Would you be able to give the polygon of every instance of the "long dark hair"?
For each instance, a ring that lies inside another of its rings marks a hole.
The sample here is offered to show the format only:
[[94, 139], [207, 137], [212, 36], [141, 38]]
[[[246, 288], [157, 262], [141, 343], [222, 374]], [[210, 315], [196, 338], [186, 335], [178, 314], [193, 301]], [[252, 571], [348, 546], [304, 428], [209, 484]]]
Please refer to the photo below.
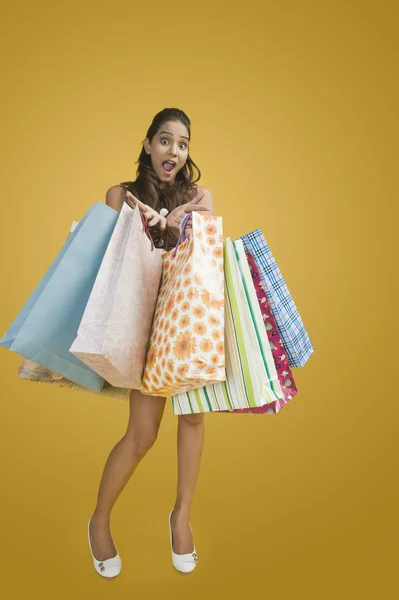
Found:
[[[185, 202], [185, 195], [189, 189], [193, 187], [199, 180], [201, 176], [201, 172], [189, 155], [183, 168], [178, 171], [174, 185], [166, 185], [162, 190], [160, 186], [161, 183], [152, 167], [151, 158], [145, 151], [143, 146], [137, 164], [138, 164], [135, 181], [124, 182], [120, 184], [126, 188], [141, 201], [158, 211], [163, 207], [167, 208], [169, 212]], [[187, 128], [190, 140], [191, 138], [191, 123], [188, 117], [182, 110], [175, 108], [166, 108], [155, 115], [146, 135], [150, 142], [166, 121], [179, 121]]]

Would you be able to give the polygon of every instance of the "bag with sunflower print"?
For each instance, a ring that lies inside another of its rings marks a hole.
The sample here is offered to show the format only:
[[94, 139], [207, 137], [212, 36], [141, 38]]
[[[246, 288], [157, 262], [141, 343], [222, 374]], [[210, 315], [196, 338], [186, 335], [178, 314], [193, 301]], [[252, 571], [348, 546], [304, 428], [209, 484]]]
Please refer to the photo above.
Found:
[[222, 217], [206, 216], [192, 212], [192, 231], [188, 238], [184, 239], [184, 229], [188, 216], [182, 224], [181, 235], [176, 247], [163, 255], [163, 265], [162, 280], [154, 317], [141, 389], [142, 394], [167, 397], [213, 383], [225, 380], [224, 325], [224, 274]]

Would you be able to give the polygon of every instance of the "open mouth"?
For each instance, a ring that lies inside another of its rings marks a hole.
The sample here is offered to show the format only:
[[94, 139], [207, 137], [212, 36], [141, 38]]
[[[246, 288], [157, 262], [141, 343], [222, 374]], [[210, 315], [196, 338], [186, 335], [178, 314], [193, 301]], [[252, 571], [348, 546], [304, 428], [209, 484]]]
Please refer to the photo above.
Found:
[[164, 161], [162, 164], [164, 171], [169, 174], [170, 173], [172, 172], [176, 165], [177, 164], [173, 161], [171, 161], [167, 160], [169, 161]]

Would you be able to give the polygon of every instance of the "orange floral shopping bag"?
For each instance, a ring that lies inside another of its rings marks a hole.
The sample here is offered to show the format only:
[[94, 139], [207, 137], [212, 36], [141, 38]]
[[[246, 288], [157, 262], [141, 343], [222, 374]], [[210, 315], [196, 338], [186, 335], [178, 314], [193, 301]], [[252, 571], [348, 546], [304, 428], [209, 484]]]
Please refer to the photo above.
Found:
[[[213, 216], [203, 216], [193, 211], [182, 223], [181, 234], [176, 247], [163, 255], [163, 267], [162, 280], [154, 317], [141, 389], [142, 394], [168, 397], [180, 393], [225, 380], [224, 325], [224, 274], [223, 251], [222, 218]], [[189, 216], [192, 216], [192, 232], [186, 239], [184, 231]]]

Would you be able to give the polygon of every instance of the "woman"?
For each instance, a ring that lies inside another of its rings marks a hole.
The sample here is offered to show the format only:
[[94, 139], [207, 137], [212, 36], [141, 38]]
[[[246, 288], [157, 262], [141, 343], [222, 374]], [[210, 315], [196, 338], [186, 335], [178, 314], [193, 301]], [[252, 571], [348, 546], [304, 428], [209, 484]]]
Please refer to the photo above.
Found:
[[[139, 159], [136, 180], [111, 187], [106, 193], [106, 204], [120, 212], [125, 201], [135, 205], [149, 217], [150, 230], [156, 246], [168, 250], [176, 243], [180, 223], [187, 213], [194, 211], [203, 211], [213, 216], [213, 200], [209, 190], [193, 185], [200, 179], [200, 172], [189, 155], [190, 121], [183, 111], [171, 108], [163, 110], [155, 116], [145, 138]], [[96, 571], [106, 577], [114, 577], [120, 573], [121, 561], [110, 532], [110, 515], [114, 504], [141, 460], [155, 442], [164, 411], [166, 398], [145, 396], [135, 389], [130, 392], [130, 413], [126, 433], [113, 449], [107, 459], [99, 488], [96, 507], [89, 523], [89, 541]], [[170, 537], [173, 564], [179, 571], [187, 573], [194, 569], [197, 562], [194, 541], [189, 520], [191, 505], [199, 471], [204, 438], [204, 414], [191, 414], [178, 416], [178, 476], [177, 495], [174, 507], [169, 516]]]

